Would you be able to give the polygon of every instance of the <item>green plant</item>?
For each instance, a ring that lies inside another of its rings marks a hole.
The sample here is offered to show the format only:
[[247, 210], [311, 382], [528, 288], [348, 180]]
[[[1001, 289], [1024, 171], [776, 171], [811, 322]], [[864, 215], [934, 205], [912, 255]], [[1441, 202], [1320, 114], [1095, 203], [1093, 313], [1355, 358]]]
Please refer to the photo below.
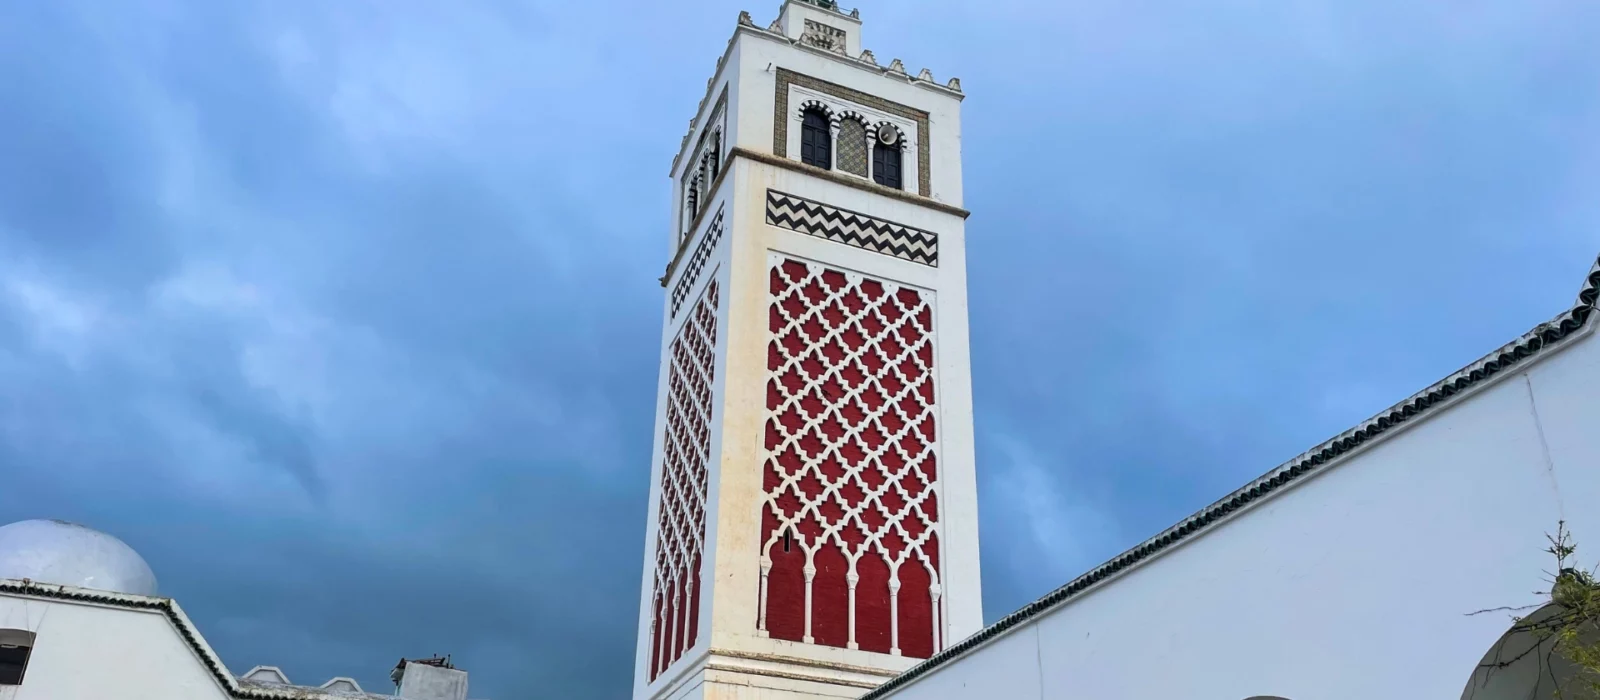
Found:
[[[1513, 657], [1484, 664], [1491, 672], [1508, 667], [1532, 655], [1538, 660], [1541, 677], [1549, 681], [1558, 700], [1600, 700], [1600, 591], [1595, 572], [1583, 570], [1570, 565], [1577, 548], [1561, 520], [1554, 535], [1546, 535], [1550, 546], [1545, 550], [1557, 559], [1554, 572], [1546, 572], [1551, 584], [1550, 590], [1538, 594], [1548, 596], [1551, 607], [1543, 603], [1517, 608], [1495, 608], [1517, 612], [1538, 607], [1538, 613], [1514, 617], [1508, 639], [1520, 633], [1530, 635], [1535, 643]], [[1571, 665], [1558, 673], [1551, 657], [1563, 659]]]

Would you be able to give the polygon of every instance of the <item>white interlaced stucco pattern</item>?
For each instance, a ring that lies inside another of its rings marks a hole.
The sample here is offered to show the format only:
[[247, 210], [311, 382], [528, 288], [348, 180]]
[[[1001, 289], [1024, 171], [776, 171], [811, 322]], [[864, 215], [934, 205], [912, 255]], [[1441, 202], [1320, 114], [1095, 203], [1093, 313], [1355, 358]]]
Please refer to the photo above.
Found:
[[[763, 538], [758, 629], [761, 634], [803, 642], [925, 657], [940, 648], [938, 505], [933, 309], [933, 293], [778, 255], [771, 255], [766, 430], [764, 446]], [[804, 558], [799, 572], [797, 555], [785, 554], [796, 544]]]
[[661, 487], [655, 565], [650, 678], [655, 678], [696, 642], [698, 624], [701, 564], [705, 546], [711, 418], [717, 332], [718, 284], [713, 270], [711, 279], [671, 345], [669, 357], [666, 424], [662, 450]]

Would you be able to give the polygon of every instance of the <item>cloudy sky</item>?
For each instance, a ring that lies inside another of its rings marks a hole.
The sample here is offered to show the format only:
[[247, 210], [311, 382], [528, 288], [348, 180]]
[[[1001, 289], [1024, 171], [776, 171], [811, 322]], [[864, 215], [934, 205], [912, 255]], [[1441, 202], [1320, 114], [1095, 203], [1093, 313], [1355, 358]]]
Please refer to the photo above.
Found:
[[[622, 698], [630, 684], [654, 409], [671, 157], [741, 8], [769, 22], [777, 3], [356, 0], [24, 0], [0, 5], [0, 522], [58, 516], [114, 532], [141, 551], [233, 670], [273, 663], [304, 684], [348, 674], [377, 690], [399, 656], [449, 652], [471, 673], [474, 697]], [[987, 619], [997, 618], [1278, 464], [1565, 309], [1600, 247], [1600, 50], [1591, 42], [1600, 7], [1587, 1], [1127, 0], [861, 0], [867, 48], [964, 82], [972, 329]]]

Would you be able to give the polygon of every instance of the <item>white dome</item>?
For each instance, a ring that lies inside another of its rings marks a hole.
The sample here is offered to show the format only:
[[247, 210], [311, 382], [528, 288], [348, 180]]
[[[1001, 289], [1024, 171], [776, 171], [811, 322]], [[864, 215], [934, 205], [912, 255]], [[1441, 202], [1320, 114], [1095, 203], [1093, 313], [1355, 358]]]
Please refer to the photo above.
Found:
[[153, 597], [157, 592], [156, 579], [148, 564], [129, 546], [115, 537], [84, 526], [57, 520], [28, 520], [0, 526], [0, 579], [29, 579], [35, 582], [72, 586]]

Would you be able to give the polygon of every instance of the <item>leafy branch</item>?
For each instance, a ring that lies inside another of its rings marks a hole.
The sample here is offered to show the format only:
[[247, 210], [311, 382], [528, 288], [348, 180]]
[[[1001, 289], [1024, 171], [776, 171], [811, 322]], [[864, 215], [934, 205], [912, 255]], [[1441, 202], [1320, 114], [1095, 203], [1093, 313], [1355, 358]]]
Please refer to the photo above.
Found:
[[[1600, 587], [1595, 570], [1586, 571], [1572, 566], [1576, 546], [1561, 520], [1555, 535], [1546, 535], [1550, 545], [1546, 551], [1557, 559], [1554, 572], [1544, 572], [1551, 584], [1550, 590], [1536, 593], [1548, 597], [1554, 607], [1546, 608], [1544, 603], [1519, 607], [1503, 607], [1477, 611], [1470, 615], [1504, 611], [1520, 612], [1539, 607], [1539, 613], [1513, 617], [1513, 627], [1503, 640], [1527, 633], [1534, 642], [1529, 648], [1509, 658], [1501, 658], [1502, 649], [1496, 648], [1495, 659], [1479, 665], [1488, 670], [1487, 675], [1515, 664], [1531, 655], [1538, 659], [1541, 677], [1548, 679], [1558, 700], [1600, 700]], [[1571, 664], [1569, 678], [1558, 678], [1555, 667], [1549, 662], [1555, 655]]]

